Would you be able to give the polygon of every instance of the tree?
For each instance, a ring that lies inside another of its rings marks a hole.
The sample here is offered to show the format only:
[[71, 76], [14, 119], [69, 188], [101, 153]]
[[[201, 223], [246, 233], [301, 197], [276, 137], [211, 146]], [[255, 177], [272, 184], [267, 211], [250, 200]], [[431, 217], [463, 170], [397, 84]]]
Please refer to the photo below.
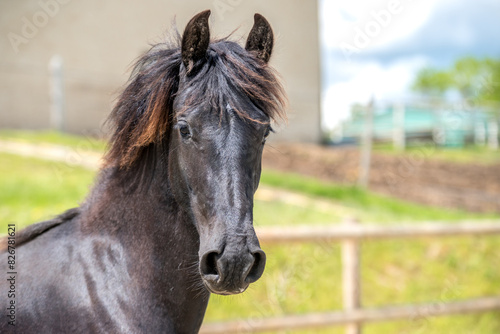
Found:
[[423, 92], [423, 93], [431, 95], [438, 94], [440, 95], [446, 92], [453, 85], [452, 80], [450, 73], [432, 68], [424, 68], [418, 73], [412, 88], [417, 91]]
[[480, 100], [487, 104], [499, 106], [500, 102], [500, 60], [494, 60], [488, 59], [488, 66], [489, 72], [484, 78], [481, 88], [478, 93]]
[[461, 96], [463, 100], [469, 103], [482, 104], [500, 104], [500, 60], [488, 58], [482, 59], [478, 59], [471, 57], [464, 57], [456, 61], [452, 67], [446, 70], [440, 70], [433, 68], [424, 68], [419, 71], [412, 87], [416, 91], [429, 95], [441, 95], [450, 90], [456, 90]]

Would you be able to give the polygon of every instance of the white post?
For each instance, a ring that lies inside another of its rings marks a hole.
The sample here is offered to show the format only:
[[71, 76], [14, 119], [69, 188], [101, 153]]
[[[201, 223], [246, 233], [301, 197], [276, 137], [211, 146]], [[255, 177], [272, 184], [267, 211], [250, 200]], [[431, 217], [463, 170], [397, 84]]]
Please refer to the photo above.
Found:
[[437, 117], [438, 121], [438, 122], [434, 127], [432, 133], [432, 137], [433, 141], [436, 145], [437, 146], [441, 146], [445, 144], [446, 142], [446, 135], [445, 128], [443, 124], [444, 123], [444, 119], [443, 110], [439, 109], [438, 105], [437, 105], [433, 108], [437, 108], [434, 112]]
[[485, 127], [483, 121], [479, 120], [481, 121], [476, 121], [475, 125], [474, 138], [475, 144], [479, 146], [484, 146], [484, 145], [486, 141], [486, 134]]
[[405, 127], [404, 123], [405, 115], [405, 107], [403, 103], [394, 105], [393, 110], [393, 140], [394, 148], [399, 151], [404, 151], [406, 143], [405, 140]]
[[499, 146], [498, 137], [498, 125], [497, 120], [494, 118], [488, 122], [488, 145], [490, 149], [497, 150]]
[[[360, 263], [359, 244], [356, 239], [345, 239], [342, 243], [342, 276], [343, 298], [344, 309], [346, 312], [358, 310], [361, 306], [360, 275]], [[346, 325], [346, 334], [361, 334], [361, 323], [354, 322]], [[353, 219], [349, 219], [344, 222], [345, 226], [355, 226], [359, 223]]]
[[341, 142], [344, 137], [344, 133], [343, 124], [341, 121], [334, 130], [332, 135], [332, 139], [334, 143], [338, 143]]
[[358, 179], [358, 185], [365, 188], [369, 186], [369, 177], [371, 161], [371, 156], [373, 136], [373, 123], [374, 103], [373, 98], [366, 109], [365, 122], [365, 130], [362, 138], [362, 142], [360, 162], [360, 167]]
[[49, 80], [50, 108], [50, 127], [55, 130], [62, 131], [64, 130], [64, 104], [63, 81], [63, 58], [59, 55], [55, 55], [51, 57], [49, 64], [49, 70], [50, 76]]

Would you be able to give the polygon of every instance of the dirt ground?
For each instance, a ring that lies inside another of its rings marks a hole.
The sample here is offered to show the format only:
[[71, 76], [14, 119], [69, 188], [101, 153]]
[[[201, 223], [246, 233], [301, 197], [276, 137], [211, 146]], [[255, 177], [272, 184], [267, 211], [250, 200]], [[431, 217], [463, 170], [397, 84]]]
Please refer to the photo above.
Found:
[[[433, 159], [433, 146], [404, 156], [378, 153], [372, 154], [369, 189], [377, 192], [410, 201], [435, 206], [460, 209], [476, 212], [500, 212], [500, 165], [489, 165], [457, 163]], [[274, 143], [267, 146], [264, 153], [264, 168], [294, 172], [344, 184], [353, 184], [357, 182], [359, 165], [359, 151], [355, 148], [337, 148], [300, 144], [282, 144]]]

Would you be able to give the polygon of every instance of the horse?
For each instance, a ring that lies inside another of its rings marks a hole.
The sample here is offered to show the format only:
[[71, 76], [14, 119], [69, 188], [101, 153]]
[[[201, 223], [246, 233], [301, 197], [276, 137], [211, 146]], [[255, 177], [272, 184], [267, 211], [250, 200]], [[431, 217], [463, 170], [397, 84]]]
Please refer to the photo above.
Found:
[[[136, 61], [127, 84], [118, 98], [109, 116], [112, 132], [102, 166], [88, 195], [79, 207], [71, 209], [51, 220], [32, 225], [17, 233], [15, 239], [16, 266], [14, 323], [3, 315], [0, 332], [38, 333], [197, 333], [202, 323], [211, 293], [229, 295], [242, 293], [263, 274], [266, 260], [253, 227], [253, 198], [260, 180], [262, 151], [273, 123], [286, 119], [286, 95], [277, 73], [268, 63], [273, 49], [273, 31], [268, 21], [261, 14], [255, 14], [254, 23], [244, 47], [226, 37], [211, 41], [208, 21], [211, 13], [207, 10], [196, 15], [189, 21], [182, 35], [177, 32], [170, 41], [155, 45]], [[9, 288], [9, 281], [1, 279], [2, 296]], [[11, 271], [2, 260], [3, 273]]]

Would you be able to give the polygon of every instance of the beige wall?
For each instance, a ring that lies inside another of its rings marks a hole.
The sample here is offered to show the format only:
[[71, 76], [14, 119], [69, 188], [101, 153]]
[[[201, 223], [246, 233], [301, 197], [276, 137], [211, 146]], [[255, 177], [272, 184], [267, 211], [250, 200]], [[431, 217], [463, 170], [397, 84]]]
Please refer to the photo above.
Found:
[[[14, 1], [0, 1], [0, 128], [49, 128], [49, 82], [47, 65], [52, 55], [60, 54], [64, 61], [64, 78], [66, 129], [72, 132], [99, 132], [103, 121], [112, 107], [113, 99], [127, 78], [130, 64], [144, 51], [148, 49], [148, 43], [160, 42], [166, 30], [170, 28], [174, 15], [181, 32], [189, 19], [198, 12], [208, 8], [212, 9], [211, 24], [213, 36], [225, 36], [238, 27], [232, 38], [243, 42], [253, 23], [253, 13], [258, 12], [264, 15], [273, 26], [276, 37], [276, 45], [271, 63], [281, 74], [290, 99], [288, 126], [280, 129], [279, 139], [284, 140], [317, 142], [320, 137], [320, 88], [318, 26], [318, 12], [316, 0], [224, 0], [204, 1], [154, 0], [141, 1], [95, 0], [18, 0]], [[13, 47], [11, 39], [16, 37], [12, 33], [24, 39], [22, 44]]]

